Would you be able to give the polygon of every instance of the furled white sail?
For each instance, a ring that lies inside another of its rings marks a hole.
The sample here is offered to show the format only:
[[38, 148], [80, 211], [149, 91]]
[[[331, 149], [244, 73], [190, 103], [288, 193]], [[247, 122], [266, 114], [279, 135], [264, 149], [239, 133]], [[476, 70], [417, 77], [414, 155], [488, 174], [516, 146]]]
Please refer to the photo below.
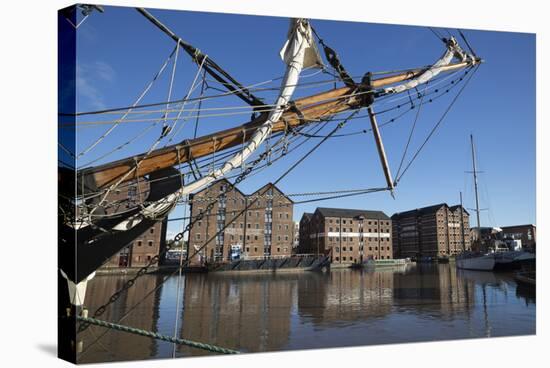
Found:
[[447, 42], [447, 50], [441, 58], [429, 68], [417, 77], [406, 82], [395, 86], [389, 87], [383, 89], [384, 94], [389, 94], [400, 93], [414, 88], [419, 85], [424, 84], [438, 75], [441, 71], [443, 67], [449, 65], [456, 57], [460, 62], [469, 61], [475, 64], [475, 58], [472, 56], [467, 54], [462, 50], [454, 37], [451, 37]]
[[292, 19], [290, 26], [288, 38], [280, 53], [283, 61], [288, 65], [282, 82], [280, 92], [274, 107], [270, 112], [266, 121], [256, 130], [251, 138], [241, 151], [236, 154], [221, 167], [213, 171], [206, 176], [184, 186], [178, 191], [147, 206], [138, 214], [120, 223], [113, 228], [117, 230], [127, 230], [139, 223], [139, 219], [144, 217], [157, 218], [166, 214], [173, 206], [176, 201], [183, 196], [201, 189], [226, 175], [226, 174], [246, 161], [251, 155], [266, 139], [271, 133], [273, 124], [279, 120], [290, 100], [298, 83], [300, 73], [303, 68], [321, 66], [322, 62], [319, 56], [309, 23], [306, 19]]

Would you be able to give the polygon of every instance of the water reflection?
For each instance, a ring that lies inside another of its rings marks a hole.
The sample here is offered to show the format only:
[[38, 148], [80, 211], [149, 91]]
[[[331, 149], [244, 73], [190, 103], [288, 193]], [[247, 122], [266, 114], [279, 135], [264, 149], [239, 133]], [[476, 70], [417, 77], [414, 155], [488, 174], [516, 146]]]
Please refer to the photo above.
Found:
[[[177, 277], [162, 283], [163, 276], [143, 276], [128, 294], [123, 296], [101, 317], [106, 320], [117, 321], [133, 306], [149, 294], [121, 323], [173, 336], [176, 319], [176, 308], [180, 308], [176, 331], [180, 337], [250, 352], [421, 341], [434, 341], [444, 339], [531, 334], [535, 333], [535, 296], [533, 291], [519, 288], [511, 276], [498, 274], [457, 270], [453, 264], [421, 265], [398, 269], [346, 270], [318, 273], [309, 272], [281, 274], [192, 274], [185, 276], [178, 289]], [[84, 351], [79, 358], [79, 362], [92, 362], [173, 357], [173, 345], [143, 337], [91, 327], [79, 337], [84, 340]], [[90, 282], [87, 303], [92, 311], [124, 283], [125, 277], [99, 276]], [[200, 350], [179, 346], [175, 351], [175, 357], [212, 354]], [[177, 292], [180, 292], [180, 305], [176, 306]]]

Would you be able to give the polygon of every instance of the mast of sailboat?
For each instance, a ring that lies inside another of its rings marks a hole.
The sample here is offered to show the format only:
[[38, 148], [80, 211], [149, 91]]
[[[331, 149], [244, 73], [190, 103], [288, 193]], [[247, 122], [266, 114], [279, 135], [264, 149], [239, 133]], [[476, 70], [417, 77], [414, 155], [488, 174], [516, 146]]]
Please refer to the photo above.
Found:
[[477, 226], [479, 230], [480, 228], [480, 216], [479, 201], [478, 190], [477, 175], [476, 164], [475, 153], [473, 136], [474, 135], [470, 134], [471, 145], [472, 159], [473, 170], [474, 184], [475, 196], [476, 206], [475, 210], [476, 212]]
[[463, 208], [462, 191], [460, 191], [460, 212], [461, 228], [461, 232], [462, 248], [463, 253], [465, 250], [465, 242], [464, 225]]

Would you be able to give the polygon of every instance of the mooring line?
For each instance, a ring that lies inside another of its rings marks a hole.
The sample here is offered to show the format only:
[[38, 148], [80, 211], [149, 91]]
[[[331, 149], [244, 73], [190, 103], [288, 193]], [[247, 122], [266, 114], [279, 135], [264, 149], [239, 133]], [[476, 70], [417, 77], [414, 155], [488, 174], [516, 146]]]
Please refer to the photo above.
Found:
[[217, 353], [226, 354], [239, 354], [240, 352], [236, 350], [221, 347], [214, 345], [168, 336], [162, 335], [158, 333], [141, 329], [105, 321], [94, 318], [88, 317], [77, 316], [77, 320], [102, 327], [133, 334], [153, 338], [159, 340], [192, 347]]

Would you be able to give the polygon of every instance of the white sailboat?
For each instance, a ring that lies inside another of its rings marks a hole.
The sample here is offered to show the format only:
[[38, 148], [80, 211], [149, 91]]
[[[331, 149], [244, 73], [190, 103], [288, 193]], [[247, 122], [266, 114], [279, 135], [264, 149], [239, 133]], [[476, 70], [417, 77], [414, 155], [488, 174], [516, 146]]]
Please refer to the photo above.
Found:
[[[457, 268], [461, 269], [485, 271], [493, 271], [496, 264], [496, 258], [494, 253], [472, 252], [464, 252], [456, 257], [456, 264]], [[473, 136], [470, 135], [472, 155], [472, 159], [476, 205], [477, 230], [480, 230], [479, 201], [477, 183], [477, 178], [476, 163], [474, 151], [474, 145]]]

